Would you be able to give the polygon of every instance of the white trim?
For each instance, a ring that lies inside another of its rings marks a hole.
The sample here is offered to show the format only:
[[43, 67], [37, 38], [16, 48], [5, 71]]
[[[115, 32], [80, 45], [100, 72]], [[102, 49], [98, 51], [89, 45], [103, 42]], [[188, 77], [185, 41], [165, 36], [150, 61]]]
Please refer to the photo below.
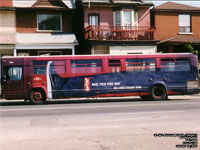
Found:
[[192, 35], [194, 33], [192, 32], [180, 32], [177, 34], [184, 35]]
[[72, 55], [75, 55], [75, 50], [73, 46], [72, 51]]
[[[135, 10], [134, 13], [134, 18], [133, 23], [134, 21], [133, 26], [138, 26], [138, 11]], [[136, 19], [136, 23], [135, 21]], [[135, 19], [135, 17], [136, 17], [136, 18]]]
[[62, 51], [38, 51], [38, 56], [42, 55], [39, 53], [46, 53], [57, 52], [61, 53], [59, 54], [62, 55]]
[[14, 48], [14, 52], [13, 56], [17, 56], [17, 50], [18, 49]]
[[131, 25], [134, 26], [135, 25], [134, 21], [135, 17], [134, 19], [135, 16], [134, 15], [135, 11], [133, 9], [131, 12]]
[[28, 49], [26, 50], [35, 49], [74, 49], [74, 44], [72, 45], [16, 45], [16, 49]]
[[124, 26], [124, 17], [123, 19], [124, 15], [124, 11], [122, 11], [124, 10], [120, 11], [120, 26]]

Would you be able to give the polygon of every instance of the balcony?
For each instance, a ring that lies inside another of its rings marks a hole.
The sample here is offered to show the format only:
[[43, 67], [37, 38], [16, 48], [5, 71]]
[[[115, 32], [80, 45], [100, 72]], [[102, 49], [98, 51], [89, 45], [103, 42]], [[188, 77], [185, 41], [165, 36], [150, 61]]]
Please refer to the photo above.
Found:
[[86, 28], [85, 29], [85, 38], [89, 40], [130, 40], [154, 40], [155, 38], [155, 27], [139, 26], [95, 26], [91, 25]]

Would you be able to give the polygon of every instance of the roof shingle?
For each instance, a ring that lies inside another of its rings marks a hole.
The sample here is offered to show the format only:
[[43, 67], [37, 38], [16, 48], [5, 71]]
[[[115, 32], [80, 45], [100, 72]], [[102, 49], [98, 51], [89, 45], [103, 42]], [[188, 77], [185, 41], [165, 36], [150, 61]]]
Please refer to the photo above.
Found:
[[167, 2], [154, 8], [156, 10], [168, 11], [177, 10], [182, 11], [180, 10], [185, 11], [200, 11], [200, 7], [196, 7], [182, 4], [171, 2]]

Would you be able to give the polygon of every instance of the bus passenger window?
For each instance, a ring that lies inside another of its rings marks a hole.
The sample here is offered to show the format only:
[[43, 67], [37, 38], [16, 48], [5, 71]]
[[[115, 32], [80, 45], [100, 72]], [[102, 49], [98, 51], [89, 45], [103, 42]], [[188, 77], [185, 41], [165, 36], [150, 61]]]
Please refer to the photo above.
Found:
[[109, 60], [109, 66], [120, 66], [120, 60]]
[[60, 61], [54, 60], [56, 61], [49, 60], [51, 61], [33, 61], [34, 69], [34, 74], [38, 74], [36, 75], [42, 74], [46, 74], [46, 70], [48, 62], [52, 62], [50, 66], [50, 70], [51, 74], [65, 74], [66, 72], [66, 68], [65, 61]]
[[34, 66], [34, 74], [45, 74], [46, 72], [46, 66]]
[[174, 59], [161, 59], [161, 70], [162, 72], [175, 71], [175, 63]]
[[121, 71], [121, 67], [120, 60], [109, 60], [109, 65], [108, 63], [109, 67], [109, 72], [120, 72]]
[[126, 59], [126, 71], [136, 72], [151, 71], [155, 71], [155, 59], [145, 59], [147, 58], [143, 59], [142, 58], [140, 59]]
[[175, 71], [190, 71], [190, 64], [188, 59], [183, 59], [179, 58], [181, 59], [176, 59], [175, 67]]
[[48, 61], [33, 61], [34, 69], [34, 74], [38, 74], [36, 75], [41, 74], [45, 74], [46, 72], [46, 66]]
[[190, 71], [190, 63], [188, 59], [182, 58], [176, 58], [178, 59], [173, 60], [175, 59], [161, 59], [161, 71], [165, 71], [163, 72], [168, 71]]
[[4, 68], [3, 80], [4, 79], [8, 81], [11, 80], [22, 80], [22, 67], [10, 67], [8, 68]]
[[101, 73], [102, 71], [102, 61], [97, 59], [97, 60], [95, 59], [93, 60], [71, 60], [71, 73], [74, 74], [84, 74], [97, 73]]

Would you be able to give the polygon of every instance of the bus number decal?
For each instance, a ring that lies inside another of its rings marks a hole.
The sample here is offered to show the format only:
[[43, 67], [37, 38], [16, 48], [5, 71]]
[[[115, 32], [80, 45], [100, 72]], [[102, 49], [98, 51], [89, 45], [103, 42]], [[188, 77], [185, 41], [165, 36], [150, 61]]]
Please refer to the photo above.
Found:
[[85, 77], [84, 80], [84, 91], [89, 92], [90, 90], [90, 78], [89, 77]]

